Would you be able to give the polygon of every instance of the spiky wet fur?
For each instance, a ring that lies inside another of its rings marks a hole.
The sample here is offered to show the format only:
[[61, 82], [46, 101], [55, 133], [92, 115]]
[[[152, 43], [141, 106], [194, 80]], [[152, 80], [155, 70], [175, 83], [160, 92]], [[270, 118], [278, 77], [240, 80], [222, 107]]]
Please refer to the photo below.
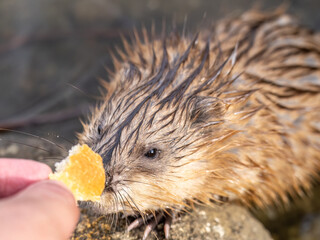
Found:
[[[135, 43], [131, 45], [124, 40], [124, 51], [118, 50], [121, 61], [114, 57], [115, 70], [111, 77], [111, 83], [105, 83], [107, 91], [104, 101], [97, 107], [79, 139], [81, 143], [86, 143], [103, 157], [107, 180], [105, 189], [98, 207], [107, 213], [116, 212], [145, 214], [159, 210], [180, 209], [190, 206], [195, 201], [209, 204], [217, 195], [238, 199], [247, 205], [254, 204], [262, 207], [275, 202], [288, 202], [289, 196], [302, 195], [311, 188], [313, 179], [317, 178], [320, 165], [320, 36], [298, 25], [293, 18], [281, 12], [267, 14], [255, 11], [251, 11], [239, 17], [222, 21], [208, 31], [204, 31], [192, 38], [174, 33], [163, 39], [150, 38], [144, 29], [141, 40], [136, 32]], [[143, 154], [150, 148], [161, 149], [157, 159], [148, 159]]]

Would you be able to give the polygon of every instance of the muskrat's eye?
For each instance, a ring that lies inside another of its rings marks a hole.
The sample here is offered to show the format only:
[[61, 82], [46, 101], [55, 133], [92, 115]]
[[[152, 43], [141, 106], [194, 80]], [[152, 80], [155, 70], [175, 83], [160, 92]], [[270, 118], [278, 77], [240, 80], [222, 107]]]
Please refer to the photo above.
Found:
[[102, 127], [103, 126], [99, 125], [97, 130], [99, 135], [101, 135], [102, 131]]
[[147, 158], [152, 158], [152, 159], [156, 158], [159, 154], [160, 151], [158, 149], [154, 148], [153, 148], [149, 150], [144, 154]]

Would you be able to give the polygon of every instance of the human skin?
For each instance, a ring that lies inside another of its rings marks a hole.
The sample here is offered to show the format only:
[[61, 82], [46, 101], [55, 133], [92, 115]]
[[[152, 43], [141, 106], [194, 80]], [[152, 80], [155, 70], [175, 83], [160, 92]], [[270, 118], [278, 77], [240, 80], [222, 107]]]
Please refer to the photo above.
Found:
[[79, 210], [77, 207], [76, 202], [71, 192], [64, 186], [56, 181], [48, 180], [48, 176], [51, 170], [47, 165], [30, 160], [18, 159], [10, 159], [0, 158], [0, 239], [9, 240], [13, 239], [38, 240], [57, 240], [68, 239], [72, 233], [79, 219]]

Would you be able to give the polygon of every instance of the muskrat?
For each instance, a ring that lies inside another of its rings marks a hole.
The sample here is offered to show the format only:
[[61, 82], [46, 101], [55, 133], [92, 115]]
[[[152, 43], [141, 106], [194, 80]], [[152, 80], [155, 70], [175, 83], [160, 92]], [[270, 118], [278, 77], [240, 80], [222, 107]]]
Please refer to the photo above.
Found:
[[124, 51], [118, 50], [118, 58], [114, 57], [115, 70], [111, 75], [111, 81], [103, 84], [107, 90], [100, 105], [94, 110], [91, 118], [84, 126], [84, 132], [79, 135], [79, 143], [85, 143], [102, 156], [106, 175], [105, 187], [99, 203], [93, 205], [105, 213], [120, 213], [143, 216], [153, 214], [158, 222], [157, 213], [168, 213], [187, 208], [198, 202], [211, 204], [220, 198], [237, 199], [246, 205], [253, 204], [260, 207], [279, 202], [287, 203], [290, 198], [305, 194], [319, 176], [320, 158], [320, 35], [300, 26], [293, 17], [281, 11], [266, 13], [252, 10], [240, 16], [218, 22], [215, 26], [190, 37], [174, 32], [163, 38], [150, 37], [144, 28], [141, 35], [135, 33], [135, 43], [131, 44], [124, 40]]

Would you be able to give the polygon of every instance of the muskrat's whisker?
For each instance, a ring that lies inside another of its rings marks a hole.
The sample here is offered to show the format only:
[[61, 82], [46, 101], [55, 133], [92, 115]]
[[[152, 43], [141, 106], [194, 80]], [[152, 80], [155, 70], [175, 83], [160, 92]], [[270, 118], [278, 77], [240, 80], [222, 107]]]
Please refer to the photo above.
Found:
[[136, 209], [132, 206], [129, 199], [124, 195], [120, 194], [120, 195], [122, 199], [122, 204], [121, 202], [123, 209], [124, 213], [126, 217], [126, 226], [128, 230], [128, 217], [127, 219], [128, 214], [126, 214], [126, 212], [124, 204], [124, 199], [123, 199], [124, 197], [126, 201], [129, 205], [132, 210], [132, 211], [136, 213], [137, 210], [139, 214], [142, 218], [144, 221], [143, 214], [140, 210], [136, 205], [135, 203], [127, 192], [122, 188], [120, 190], [124, 191], [131, 200], [136, 207]]
[[[132, 210], [135, 211], [136, 211], [132, 205], [131, 204], [129, 200], [126, 196], [121, 194], [121, 195], [126, 201], [129, 205]], [[126, 217], [126, 228], [128, 228], [128, 224], [127, 219]], [[125, 208], [124, 211], [125, 213]], [[123, 190], [122, 188], [121, 190]]]
[[139, 208], [128, 192], [123, 188], [121, 189], [127, 194], [128, 198], [125, 196], [124, 196], [128, 202], [130, 206], [132, 209], [133, 211], [134, 209], [130, 203], [131, 202], [127, 199], [129, 198], [134, 206], [135, 206], [136, 210], [138, 211], [140, 215], [143, 215], [143, 213]]
[[78, 87], [71, 83], [68, 83], [68, 82], [64, 84], [69, 85], [67, 86], [71, 87], [78, 91], [78, 92], [91, 99], [100, 100], [100, 98], [94, 95], [91, 95], [87, 93]]
[[[113, 212], [115, 213], [111, 213], [108, 218], [109, 218], [110, 222], [111, 229], [113, 227], [115, 222], [116, 216], [116, 215], [120, 214], [117, 212]], [[111, 205], [113, 207], [117, 205], [117, 204], [113, 199]], [[102, 207], [103, 209], [103, 204]]]
[[[170, 202], [170, 203], [186, 207], [188, 206], [185, 202], [178, 200], [176, 200], [176, 196], [171, 192], [166, 189], [160, 189], [166, 191], [166, 193], [167, 195], [160, 196], [156, 196], [145, 194], [140, 194], [146, 198], [144, 199], [151, 199], [159, 201]], [[154, 187], [157, 187], [157, 185], [154, 185]]]
[[116, 191], [117, 203], [118, 201], [121, 205], [123, 209], [124, 214], [126, 210], [125, 211], [125, 207], [124, 202], [125, 202], [121, 193], [120, 192], [119, 190], [117, 193]]
[[23, 143], [16, 141], [6, 139], [0, 138], [0, 141], [4, 141], [17, 144], [24, 145], [29, 147], [38, 149], [44, 151], [48, 153], [51, 153], [51, 151], [45, 149], [40, 147], [24, 143]]
[[122, 212], [123, 217], [121, 218], [125, 218], [126, 229], [128, 229], [128, 216], [127, 211], [124, 207], [123, 199], [124, 201], [123, 197], [128, 201], [126, 197], [120, 194], [122, 198], [121, 205], [123, 209], [123, 214]]
[[[120, 189], [123, 190], [127, 195], [129, 197], [136, 209], [139, 213], [142, 217], [143, 215], [143, 213], [142, 212], [136, 204], [135, 202], [127, 191], [123, 188]], [[134, 209], [130, 203], [130, 201], [125, 197], [127, 196], [124, 196], [126, 199], [132, 210], [134, 210]]]
[[117, 203], [121, 203], [120, 204], [123, 209], [124, 214], [125, 212], [125, 207], [123, 198], [120, 192], [118, 192], [114, 193], [116, 194], [116, 200], [117, 204], [116, 209], [117, 207], [117, 213], [119, 213], [115, 216], [116, 218], [116, 222], [120, 221], [119, 220], [119, 215], [121, 211], [119, 209], [119, 204]]
[[17, 130], [8, 129], [4, 128], [0, 128], [0, 131], [7, 131], [17, 133], [24, 135], [33, 137], [34, 138], [42, 140], [53, 145], [54, 146], [58, 147], [64, 151], [67, 152], [67, 149], [64, 147], [50, 140], [43, 137], [42, 137], [29, 133]]
[[75, 142], [73, 142], [69, 139], [63, 136], [57, 135], [55, 135], [56, 138], [60, 138], [67, 142], [68, 143], [72, 144], [71, 145], [71, 146], [75, 145]]
[[116, 214], [114, 215], [113, 216], [111, 225], [113, 226], [114, 221], [116, 225], [117, 224], [119, 216], [119, 208], [118, 210], [119, 206], [118, 208], [119, 204], [117, 203], [120, 203], [123, 207], [122, 202], [123, 201], [119, 200], [118, 195], [120, 193], [113, 191], [115, 190], [112, 190], [112, 194], [114, 197], [113, 199], [115, 200], [116, 210]]

